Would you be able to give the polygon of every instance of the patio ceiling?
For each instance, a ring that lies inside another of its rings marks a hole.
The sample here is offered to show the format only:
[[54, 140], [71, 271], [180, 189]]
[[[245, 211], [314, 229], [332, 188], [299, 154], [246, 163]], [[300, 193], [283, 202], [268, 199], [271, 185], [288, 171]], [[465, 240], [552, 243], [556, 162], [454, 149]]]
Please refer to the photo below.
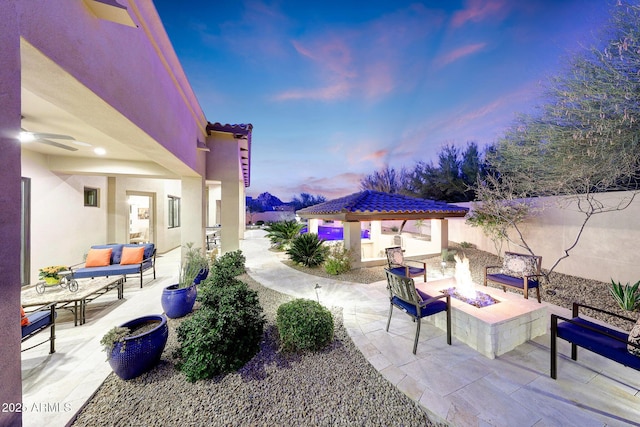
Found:
[[469, 208], [461, 207], [443, 202], [375, 191], [366, 190], [340, 198], [335, 199], [299, 210], [295, 214], [306, 219], [318, 219], [348, 221], [394, 220], [441, 219], [459, 217], [465, 217]]

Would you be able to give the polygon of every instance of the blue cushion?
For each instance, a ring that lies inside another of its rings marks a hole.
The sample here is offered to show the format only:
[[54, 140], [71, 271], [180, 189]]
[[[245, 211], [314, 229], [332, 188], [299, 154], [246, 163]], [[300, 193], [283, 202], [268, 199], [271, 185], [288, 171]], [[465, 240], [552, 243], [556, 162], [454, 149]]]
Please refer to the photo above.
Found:
[[[629, 367], [640, 369], [640, 357], [634, 355], [628, 352], [626, 343], [629, 333], [617, 331], [613, 329], [593, 323], [579, 317], [572, 319], [576, 324], [568, 322], [558, 322], [558, 337], [562, 338], [579, 346]], [[624, 341], [624, 343], [602, 334], [603, 332], [611, 335]], [[582, 327], [585, 325], [595, 328], [598, 332]]]
[[[421, 309], [420, 317], [424, 317], [441, 312], [442, 311], [446, 311], [447, 305], [445, 301], [441, 300], [438, 300], [428, 304]], [[403, 300], [396, 296], [394, 296], [391, 301], [395, 305], [399, 307], [408, 313], [417, 318], [417, 311], [415, 305]], [[423, 300], [426, 300], [432, 298], [431, 296], [425, 293], [418, 289], [415, 290], [419, 293]]]
[[[111, 266], [99, 267], [80, 268], [74, 271], [74, 278], [78, 279], [82, 278], [86, 278], [110, 276], [130, 274], [136, 274], [140, 272], [140, 264], [136, 264], [124, 265], [116, 264]], [[151, 260], [143, 262], [143, 271], [149, 268], [153, 265]]]
[[119, 264], [121, 259], [122, 254], [123, 244], [107, 244], [103, 245], [95, 245], [90, 247], [93, 249], [104, 249], [111, 248], [112, 250], [110, 264]]
[[26, 314], [29, 320], [29, 324], [22, 327], [22, 338], [36, 331], [49, 325], [53, 322], [51, 318], [51, 313], [49, 309]]
[[[416, 267], [409, 267], [409, 275], [412, 276], [423, 275], [424, 273], [424, 269]], [[389, 269], [389, 271], [397, 275], [404, 276], [406, 271], [404, 267], [394, 267], [396, 268]]]
[[[515, 287], [522, 289], [524, 288], [524, 279], [503, 274], [487, 274], [486, 276], [487, 280], [489, 280], [500, 283], [503, 283], [510, 286]], [[528, 288], [538, 288], [538, 281], [533, 279], [528, 279]]]

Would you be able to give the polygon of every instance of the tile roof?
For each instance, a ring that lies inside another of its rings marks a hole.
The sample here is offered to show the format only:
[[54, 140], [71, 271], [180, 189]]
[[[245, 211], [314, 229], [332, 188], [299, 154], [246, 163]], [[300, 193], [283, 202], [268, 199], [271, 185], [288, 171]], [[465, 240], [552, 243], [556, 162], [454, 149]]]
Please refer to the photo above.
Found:
[[299, 210], [296, 214], [306, 218], [311, 218], [315, 215], [330, 216], [335, 216], [335, 219], [349, 219], [356, 220], [360, 218], [391, 219], [416, 218], [421, 216], [425, 219], [432, 218], [461, 217], [466, 215], [468, 208], [461, 207], [443, 202], [375, 191], [367, 190], [335, 199]]

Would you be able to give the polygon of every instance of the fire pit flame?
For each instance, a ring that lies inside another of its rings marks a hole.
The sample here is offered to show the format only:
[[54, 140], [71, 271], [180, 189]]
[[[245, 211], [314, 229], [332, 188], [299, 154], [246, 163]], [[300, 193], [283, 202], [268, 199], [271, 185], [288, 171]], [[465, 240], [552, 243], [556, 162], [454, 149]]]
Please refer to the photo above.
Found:
[[455, 271], [456, 288], [458, 293], [470, 299], [476, 298], [476, 292], [473, 283], [469, 265], [469, 258], [463, 255], [460, 258], [457, 254], [453, 257], [456, 260]]
[[473, 283], [469, 265], [469, 259], [463, 255], [462, 257], [455, 255], [456, 264], [455, 269], [455, 275], [456, 287], [441, 290], [442, 293], [448, 294], [453, 297], [479, 308], [484, 307], [498, 303], [499, 301], [489, 295], [479, 291], [476, 291]]

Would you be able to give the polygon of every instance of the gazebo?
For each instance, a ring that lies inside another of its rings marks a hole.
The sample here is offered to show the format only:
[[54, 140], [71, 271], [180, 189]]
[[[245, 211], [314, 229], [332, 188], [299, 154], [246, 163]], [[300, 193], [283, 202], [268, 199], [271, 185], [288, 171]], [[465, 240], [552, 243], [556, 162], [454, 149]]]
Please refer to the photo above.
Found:
[[[367, 190], [305, 208], [295, 212], [299, 217], [309, 220], [308, 231], [317, 233], [320, 220], [342, 221], [343, 227], [344, 248], [350, 249], [353, 255], [352, 264], [354, 268], [380, 264], [382, 259], [381, 253], [385, 247], [401, 244], [406, 250], [406, 256], [421, 256], [438, 254], [448, 246], [448, 218], [461, 218], [467, 214], [468, 208], [437, 201], [375, 191]], [[423, 243], [419, 242], [414, 243], [401, 239], [395, 240], [393, 236], [383, 236], [381, 222], [385, 220], [402, 220], [404, 224], [408, 220], [431, 220], [431, 240]], [[361, 236], [361, 225], [363, 221], [371, 221], [370, 240], [366, 243], [369, 247], [365, 253]]]

